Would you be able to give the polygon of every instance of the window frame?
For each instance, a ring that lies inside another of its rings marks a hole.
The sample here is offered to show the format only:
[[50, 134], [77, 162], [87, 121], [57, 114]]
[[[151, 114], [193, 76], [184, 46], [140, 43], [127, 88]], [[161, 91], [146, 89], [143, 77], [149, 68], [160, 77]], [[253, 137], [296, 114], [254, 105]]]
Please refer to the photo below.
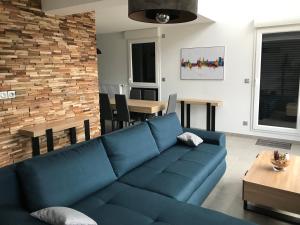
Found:
[[[300, 25], [292, 25], [288, 26], [264, 27], [256, 29], [255, 45], [254, 52], [255, 50], [254, 66], [254, 70], [253, 101], [252, 125], [253, 131], [265, 132], [277, 134], [284, 134], [294, 136], [300, 136], [300, 88], [299, 88], [298, 101], [298, 106], [297, 121], [296, 128], [288, 128], [272, 126], [262, 125], [259, 124], [259, 113], [260, 91], [260, 87], [261, 67], [262, 45], [262, 38], [263, 34], [273, 33], [292, 32], [300, 32]], [[300, 80], [299, 82], [299, 87], [300, 87]]]
[[[161, 72], [160, 59], [160, 42], [158, 38], [149, 38], [147, 39], [142, 39], [128, 40], [128, 58], [129, 80], [129, 84], [131, 87], [144, 88], [158, 88], [160, 91], [160, 76]], [[133, 78], [132, 59], [132, 46], [133, 44], [146, 43], [152, 43], [154, 42], [155, 44], [155, 81], [154, 83], [142, 82], [133, 82]]]

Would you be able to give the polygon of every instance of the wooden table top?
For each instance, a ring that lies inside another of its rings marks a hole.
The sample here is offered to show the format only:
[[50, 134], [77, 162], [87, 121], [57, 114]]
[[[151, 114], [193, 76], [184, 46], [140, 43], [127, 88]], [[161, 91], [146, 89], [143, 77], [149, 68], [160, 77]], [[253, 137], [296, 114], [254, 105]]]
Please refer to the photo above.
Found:
[[212, 106], [217, 106], [217, 107], [222, 105], [224, 103], [220, 100], [210, 100], [204, 99], [188, 98], [180, 98], [182, 99], [177, 99], [177, 103], [181, 103], [179, 102], [184, 101], [185, 103], [185, 104], [202, 105], [206, 105], [207, 103], [211, 103]]
[[[161, 101], [140, 100], [131, 99], [127, 99], [127, 101], [128, 107], [130, 112], [135, 112], [139, 113], [152, 114], [157, 113], [164, 110], [166, 107], [166, 103]], [[110, 104], [111, 104], [114, 109], [115, 107], [115, 100], [114, 98], [110, 98]]]
[[55, 132], [64, 130], [75, 127], [83, 126], [84, 120], [90, 119], [87, 117], [73, 117], [75, 118], [71, 118], [63, 120], [51, 121], [36, 125], [31, 126], [27, 126], [20, 129], [19, 132], [22, 135], [30, 137], [37, 137], [45, 135], [47, 129], [52, 129], [54, 133]]
[[270, 160], [273, 156], [273, 151], [265, 151], [260, 153], [244, 178], [244, 182], [248, 182], [272, 188], [279, 190], [282, 190], [295, 193], [300, 195], [300, 156], [291, 155], [290, 158], [291, 161], [289, 166], [283, 171], [278, 172], [274, 171]]

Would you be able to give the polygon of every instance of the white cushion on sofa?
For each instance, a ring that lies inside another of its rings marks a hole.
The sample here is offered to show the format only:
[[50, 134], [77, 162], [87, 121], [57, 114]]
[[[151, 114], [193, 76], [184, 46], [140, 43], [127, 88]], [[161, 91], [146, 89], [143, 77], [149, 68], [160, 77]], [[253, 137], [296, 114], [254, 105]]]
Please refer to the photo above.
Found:
[[176, 137], [178, 138], [178, 139], [184, 143], [190, 146], [194, 146], [193, 147], [197, 146], [203, 142], [203, 139], [193, 133], [189, 132], [186, 132]]
[[48, 208], [42, 209], [38, 211], [31, 213], [31, 217], [32, 216], [40, 220], [50, 224], [53, 225], [97, 225], [97, 223], [89, 217], [82, 213], [73, 209], [65, 207], [50, 207]]

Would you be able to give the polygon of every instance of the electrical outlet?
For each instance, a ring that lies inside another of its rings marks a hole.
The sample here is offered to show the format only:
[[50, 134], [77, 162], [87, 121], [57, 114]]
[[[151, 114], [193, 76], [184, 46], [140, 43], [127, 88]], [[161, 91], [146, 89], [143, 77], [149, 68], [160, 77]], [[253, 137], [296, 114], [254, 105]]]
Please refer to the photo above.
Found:
[[250, 79], [249, 78], [245, 78], [244, 81], [245, 84], [249, 84], [250, 83]]
[[9, 99], [13, 99], [16, 98], [16, 91], [9, 91], [7, 92], [7, 96]]
[[243, 121], [243, 126], [248, 126], [248, 121]]
[[166, 35], [164, 34], [162, 34], [162, 38], [166, 38]]
[[166, 78], [164, 77], [162, 77], [162, 82], [165, 82], [166, 80]]
[[3, 100], [8, 98], [8, 94], [7, 91], [2, 91], [4, 92], [0, 92], [0, 99]]

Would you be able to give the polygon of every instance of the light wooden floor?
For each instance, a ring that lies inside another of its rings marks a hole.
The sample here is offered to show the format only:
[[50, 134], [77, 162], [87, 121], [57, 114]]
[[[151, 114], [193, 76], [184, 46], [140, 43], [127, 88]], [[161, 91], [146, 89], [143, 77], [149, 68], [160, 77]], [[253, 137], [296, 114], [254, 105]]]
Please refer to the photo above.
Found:
[[[242, 191], [242, 180], [245, 172], [251, 165], [257, 154], [261, 151], [271, 149], [267, 147], [255, 145], [257, 139], [227, 135], [227, 148], [228, 152], [227, 159], [227, 169], [224, 176], [208, 197], [202, 206], [208, 208], [228, 214], [238, 218], [247, 219], [261, 225], [285, 225], [289, 224], [264, 216], [243, 210]], [[292, 144], [292, 150], [278, 150], [292, 154], [300, 155], [300, 144]]]

